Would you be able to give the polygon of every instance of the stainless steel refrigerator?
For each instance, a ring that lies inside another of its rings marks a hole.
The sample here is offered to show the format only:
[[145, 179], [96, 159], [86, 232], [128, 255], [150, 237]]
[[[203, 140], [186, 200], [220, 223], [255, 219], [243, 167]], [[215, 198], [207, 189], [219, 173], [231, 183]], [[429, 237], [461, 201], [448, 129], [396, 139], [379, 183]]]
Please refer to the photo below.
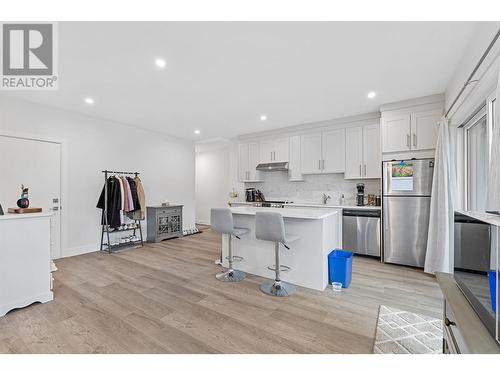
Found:
[[419, 267], [424, 267], [428, 231], [430, 206], [434, 165], [434, 159], [414, 159], [383, 162], [383, 252], [384, 262]]

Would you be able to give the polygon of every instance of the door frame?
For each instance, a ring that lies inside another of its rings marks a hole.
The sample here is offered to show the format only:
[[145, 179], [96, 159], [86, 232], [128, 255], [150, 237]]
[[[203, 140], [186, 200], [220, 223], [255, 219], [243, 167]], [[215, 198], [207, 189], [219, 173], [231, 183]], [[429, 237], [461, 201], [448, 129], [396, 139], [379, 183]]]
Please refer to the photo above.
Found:
[[59, 257], [60, 258], [64, 257], [64, 251], [67, 247], [67, 239], [65, 235], [67, 228], [66, 211], [65, 207], [67, 207], [66, 194], [68, 186], [67, 175], [67, 168], [66, 161], [68, 160], [66, 143], [64, 140], [38, 134], [21, 132], [0, 128], [0, 137], [12, 138], [49, 143], [58, 144], [60, 145], [60, 152], [59, 156], [60, 162], [59, 180], [60, 197], [59, 210], [60, 214], [59, 233], [60, 252]]

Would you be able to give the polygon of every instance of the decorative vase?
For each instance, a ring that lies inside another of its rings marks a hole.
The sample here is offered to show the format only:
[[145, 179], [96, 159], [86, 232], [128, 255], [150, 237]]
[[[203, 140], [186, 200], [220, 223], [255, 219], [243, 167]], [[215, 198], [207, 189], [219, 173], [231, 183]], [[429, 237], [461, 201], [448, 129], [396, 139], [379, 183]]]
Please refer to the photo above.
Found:
[[25, 188], [23, 184], [21, 187], [22, 192], [20, 198], [17, 202], [17, 206], [20, 208], [28, 208], [29, 206], [28, 192], [28, 188]]
[[19, 198], [21, 199], [17, 200], [17, 206], [20, 208], [28, 208], [29, 206], [29, 199], [27, 198]]

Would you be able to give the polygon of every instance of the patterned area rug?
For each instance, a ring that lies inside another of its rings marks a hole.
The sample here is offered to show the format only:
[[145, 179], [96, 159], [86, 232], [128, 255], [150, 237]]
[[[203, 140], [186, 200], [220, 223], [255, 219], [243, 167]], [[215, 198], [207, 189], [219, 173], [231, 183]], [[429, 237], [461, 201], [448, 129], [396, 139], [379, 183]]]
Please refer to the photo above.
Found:
[[391, 307], [380, 305], [377, 326], [376, 336], [373, 351], [376, 354], [441, 354], [443, 334], [442, 327], [442, 320], [426, 316], [405, 311]]

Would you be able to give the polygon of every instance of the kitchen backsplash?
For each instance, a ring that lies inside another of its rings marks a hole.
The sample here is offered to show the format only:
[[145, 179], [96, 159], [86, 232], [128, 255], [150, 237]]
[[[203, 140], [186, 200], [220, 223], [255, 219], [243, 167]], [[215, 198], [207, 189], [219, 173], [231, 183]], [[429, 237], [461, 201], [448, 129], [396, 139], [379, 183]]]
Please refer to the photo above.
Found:
[[344, 194], [345, 204], [355, 204], [356, 192], [356, 183], [365, 183], [365, 195], [370, 194], [381, 194], [381, 183], [379, 179], [357, 180], [348, 180], [344, 179], [344, 174], [304, 175], [304, 181], [289, 181], [287, 172], [268, 172], [262, 173], [264, 182], [254, 183], [245, 183], [245, 188], [254, 187], [262, 191], [267, 200], [290, 200], [296, 203], [322, 203], [323, 192], [330, 196], [329, 204], [339, 204], [342, 194]]

